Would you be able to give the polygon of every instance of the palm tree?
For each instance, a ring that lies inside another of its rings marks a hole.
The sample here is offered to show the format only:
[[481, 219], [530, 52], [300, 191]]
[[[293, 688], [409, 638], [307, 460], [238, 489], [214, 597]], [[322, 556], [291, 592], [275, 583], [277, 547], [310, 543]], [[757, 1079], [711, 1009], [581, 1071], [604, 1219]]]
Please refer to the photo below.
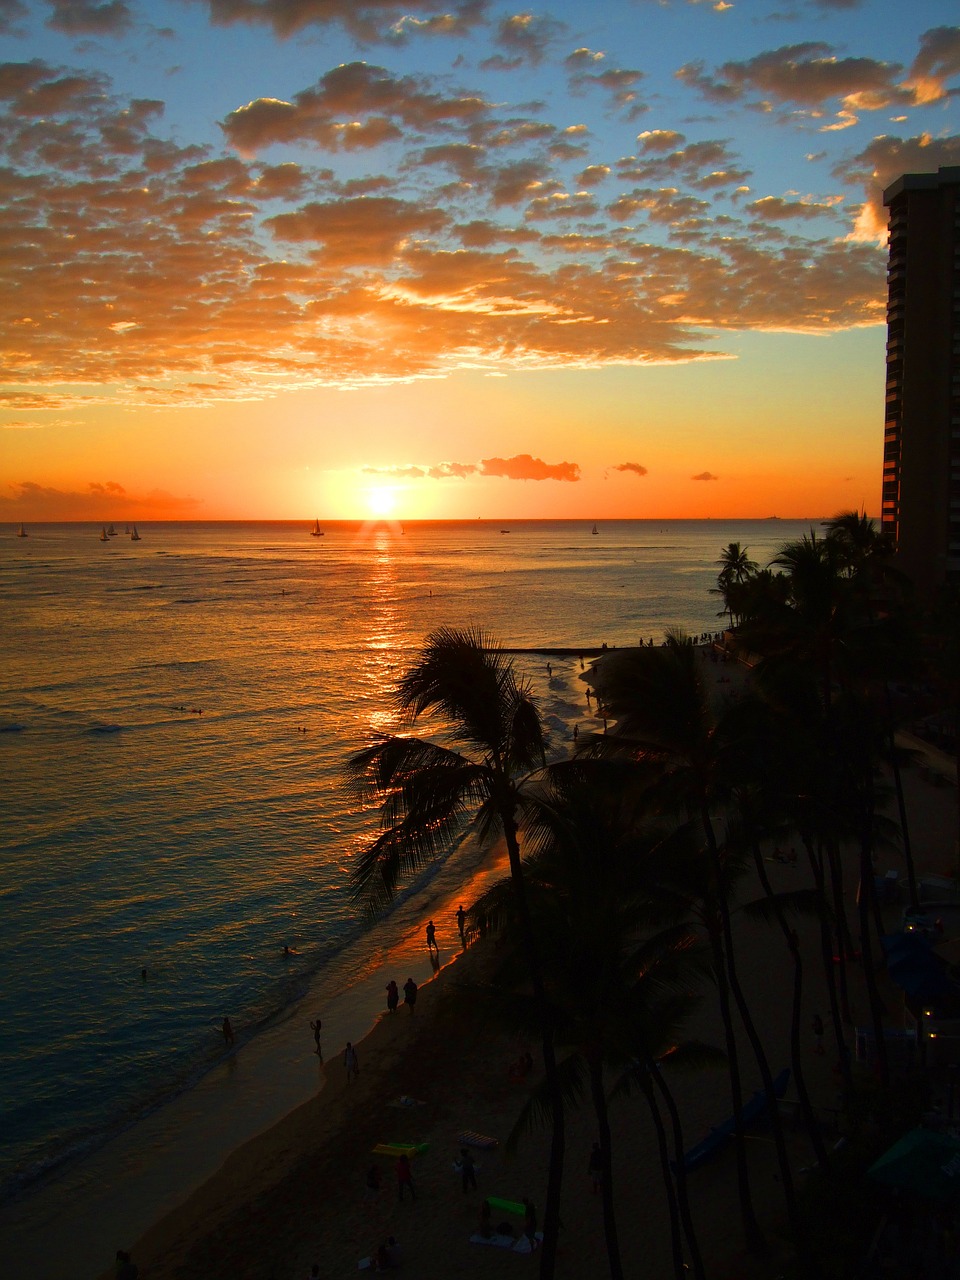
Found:
[[[663, 927], [672, 912], [653, 902], [650, 894], [664, 858], [663, 835], [639, 823], [632, 771], [605, 764], [552, 767], [548, 784], [533, 793], [525, 810], [525, 876], [538, 947], [545, 961], [558, 1044], [571, 1050], [560, 1066], [569, 1087], [582, 1079], [594, 1108], [601, 1158], [604, 1225], [611, 1280], [622, 1280], [613, 1180], [612, 1140], [605, 1072], [613, 1068], [632, 1080], [640, 1070], [646, 1081], [645, 1096], [652, 1101], [646, 1072], [655, 1070], [655, 1060], [676, 1050], [680, 1026], [695, 1004], [697, 980], [702, 973], [696, 936], [685, 922]], [[676, 1207], [674, 1259], [679, 1280], [683, 1278], [683, 1255], [677, 1247], [683, 1222], [695, 1274], [704, 1274], [685, 1195], [681, 1212], [668, 1160], [665, 1166], [668, 1204]], [[515, 904], [508, 883], [493, 887], [474, 908], [473, 916], [502, 925]], [[536, 1094], [517, 1124], [525, 1126], [536, 1111]]]
[[599, 753], [630, 753], [662, 773], [657, 789], [662, 812], [685, 812], [699, 822], [708, 857], [702, 878], [703, 920], [711, 948], [731, 1083], [731, 1096], [737, 1128], [736, 1157], [742, 1221], [748, 1247], [759, 1252], [765, 1244], [753, 1207], [740, 1114], [743, 1104], [741, 1075], [731, 1007], [732, 995], [752, 1044], [771, 1104], [771, 1117], [790, 1220], [798, 1222], [790, 1172], [779, 1118], [775, 1113], [772, 1077], [742, 994], [736, 969], [727, 892], [730, 870], [713, 822], [712, 806], [724, 803], [731, 790], [725, 763], [728, 752], [722, 708], [717, 708], [707, 687], [700, 654], [681, 633], [671, 633], [663, 649], [618, 651], [605, 656], [602, 673], [605, 702], [617, 723], [617, 733], [594, 744]]
[[731, 628], [733, 628], [738, 610], [738, 602], [744, 585], [758, 569], [757, 564], [750, 559], [746, 548], [741, 548], [740, 542], [731, 542], [721, 553], [719, 562], [720, 570], [717, 580], [717, 587], [711, 589], [712, 593], [722, 595], [724, 603], [723, 613], [729, 614]]
[[502, 834], [508, 854], [511, 880], [527, 971], [540, 1016], [542, 1053], [553, 1122], [540, 1270], [543, 1280], [552, 1280], [555, 1269], [564, 1150], [564, 1108], [554, 1049], [553, 1012], [548, 1001], [528, 903], [518, 833], [524, 780], [545, 763], [545, 732], [527, 682], [518, 678], [509, 660], [489, 637], [479, 630], [443, 628], [430, 635], [419, 658], [400, 680], [394, 704], [403, 726], [411, 730], [425, 718], [435, 726], [439, 739], [383, 733], [352, 757], [348, 765], [360, 801], [380, 804], [380, 835], [361, 856], [354, 875], [355, 893], [374, 910], [390, 902], [402, 877], [417, 871], [447, 851], [454, 837], [473, 825], [484, 839]]

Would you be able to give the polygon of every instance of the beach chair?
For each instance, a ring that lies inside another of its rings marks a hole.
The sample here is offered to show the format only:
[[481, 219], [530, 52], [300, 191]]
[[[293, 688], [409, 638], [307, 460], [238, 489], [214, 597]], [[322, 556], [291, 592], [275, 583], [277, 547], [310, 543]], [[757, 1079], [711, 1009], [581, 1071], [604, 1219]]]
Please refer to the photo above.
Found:
[[456, 1138], [458, 1145], [483, 1149], [491, 1149], [496, 1147], [500, 1144], [498, 1139], [482, 1135], [474, 1131], [463, 1131]]

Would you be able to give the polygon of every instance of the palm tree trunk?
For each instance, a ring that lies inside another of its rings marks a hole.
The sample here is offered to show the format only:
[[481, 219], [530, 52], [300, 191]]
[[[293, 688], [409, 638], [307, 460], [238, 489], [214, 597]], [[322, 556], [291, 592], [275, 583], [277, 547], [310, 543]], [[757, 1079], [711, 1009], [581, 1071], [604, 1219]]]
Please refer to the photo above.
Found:
[[563, 1099], [557, 1066], [553, 1033], [553, 1020], [539, 957], [522, 868], [516, 822], [511, 819], [504, 818], [504, 832], [524, 951], [535, 999], [541, 1012], [541, 1042], [547, 1090], [550, 1098], [552, 1127], [548, 1171], [548, 1180], [543, 1222], [543, 1241], [540, 1260], [540, 1280], [553, 1280], [556, 1267], [556, 1253], [560, 1227], [560, 1204], [565, 1152], [565, 1119]]
[[671, 1245], [675, 1280], [686, 1280], [682, 1246], [681, 1221], [676, 1188], [671, 1170], [669, 1153], [665, 1128], [658, 1108], [649, 1077], [649, 1069], [638, 1067], [635, 1073], [647, 1101], [656, 1134], [661, 1171], [667, 1198], [671, 1230]]
[[791, 1013], [791, 1067], [794, 1081], [807, 1130], [820, 1169], [825, 1173], [829, 1163], [826, 1149], [809, 1095], [802, 1066], [801, 1031], [802, 991], [803, 968], [799, 940], [795, 931], [790, 928], [783, 911], [773, 892], [764, 864], [760, 846], [754, 841], [753, 852], [759, 878], [765, 894], [771, 904], [778, 924], [790, 953], [793, 965], [793, 993]]
[[902, 778], [895, 740], [894, 722], [889, 682], [884, 681], [890, 757], [895, 786], [903, 843], [903, 849], [908, 881], [910, 905], [915, 910], [919, 904], [919, 897], [915, 866], [913, 858]]
[[681, 1122], [676, 1102], [658, 1065], [650, 1056], [645, 1059], [647, 1072], [663, 1098], [671, 1123], [675, 1155], [674, 1160], [677, 1201], [694, 1275], [696, 1280], [706, 1280], [704, 1266], [692, 1219], [688, 1190], [686, 1169], [683, 1160], [684, 1148]]
[[836, 973], [838, 978], [841, 1008], [843, 1013], [844, 1021], [848, 1024], [852, 1023], [847, 976], [847, 959], [853, 956], [855, 948], [846, 915], [842, 866], [839, 850], [834, 843], [827, 843], [827, 863], [829, 868], [833, 914], [837, 943], [837, 964]]
[[588, 1057], [591, 1093], [597, 1124], [601, 1158], [602, 1178], [601, 1187], [604, 1223], [604, 1230], [611, 1280], [624, 1280], [616, 1223], [612, 1179], [611, 1138], [606, 1096], [603, 1080], [602, 1056], [598, 1053], [591, 1053]]
[[[803, 1253], [803, 1239], [792, 1175], [772, 1075], [767, 1057], [745, 998], [736, 968], [733, 937], [729, 908], [725, 895], [721, 892], [718, 896], [723, 934], [727, 979], [758, 1066], [766, 1095], [768, 1116], [773, 1135], [788, 1214], [798, 1253]], [[704, 819], [712, 831], [709, 815], [705, 814]]]
[[862, 965], [867, 988], [880, 1078], [884, 1087], [889, 1086], [889, 1065], [883, 1023], [883, 1003], [879, 994], [873, 962], [873, 949], [871, 935], [871, 905], [876, 901], [876, 893], [872, 854], [873, 800], [872, 777], [867, 767], [864, 783], [866, 789], [863, 818], [863, 832], [861, 840], [859, 910], [861, 933]]
[[849, 1050], [845, 1040], [833, 958], [833, 937], [829, 922], [829, 908], [826, 895], [824, 866], [822, 852], [815, 852], [810, 843], [804, 842], [813, 874], [819, 905], [821, 956], [827, 987], [831, 1018], [838, 1056], [838, 1063], [843, 1085], [844, 1107], [848, 1108], [853, 1095], [853, 1083]]
[[712, 927], [708, 929], [729, 1066], [734, 1117], [738, 1188], [742, 1221], [746, 1245], [751, 1252], [760, 1253], [766, 1250], [766, 1242], [756, 1217], [753, 1205], [746, 1159], [745, 1137], [742, 1119], [743, 1096], [738, 1052], [730, 1007], [728, 979], [723, 940], [727, 931], [723, 918], [726, 905], [722, 887], [723, 873], [716, 838], [705, 801], [701, 806], [701, 818], [713, 869], [716, 891], [716, 906], [721, 919], [721, 928]]

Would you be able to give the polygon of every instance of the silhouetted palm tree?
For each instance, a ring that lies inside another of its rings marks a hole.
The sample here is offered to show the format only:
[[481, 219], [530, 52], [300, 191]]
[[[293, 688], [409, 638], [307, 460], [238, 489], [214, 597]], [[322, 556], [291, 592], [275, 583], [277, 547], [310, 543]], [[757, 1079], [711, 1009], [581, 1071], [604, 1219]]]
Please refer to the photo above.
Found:
[[734, 625], [739, 611], [739, 599], [743, 585], [748, 581], [757, 570], [757, 564], [750, 559], [746, 548], [741, 548], [740, 542], [731, 542], [721, 553], [719, 562], [720, 570], [717, 580], [717, 587], [710, 590], [714, 593], [721, 595], [724, 602], [724, 612], [729, 615], [731, 629]]
[[564, 1110], [554, 1051], [553, 1014], [546, 996], [541, 962], [535, 944], [521, 860], [518, 830], [524, 779], [545, 762], [545, 737], [542, 721], [525, 682], [490, 638], [478, 630], [442, 628], [430, 636], [422, 653], [398, 684], [395, 706], [403, 727], [411, 729], [427, 719], [435, 726], [439, 740], [385, 733], [352, 757], [349, 767], [360, 799], [379, 802], [381, 834], [362, 855], [354, 875], [357, 894], [375, 909], [391, 899], [401, 878], [448, 851], [453, 837], [473, 825], [484, 839], [501, 834], [505, 842], [527, 970], [540, 1016], [543, 1059], [551, 1104], [552, 1133], [540, 1274], [546, 1280], [554, 1275], [564, 1152]]
[[[652, 899], [652, 886], [664, 861], [662, 835], [640, 824], [630, 770], [594, 763], [593, 767], [553, 767], [548, 786], [535, 792], [525, 810], [525, 877], [538, 948], [546, 964], [548, 997], [556, 1013], [556, 1040], [571, 1051], [561, 1065], [567, 1082], [583, 1076], [593, 1106], [600, 1146], [605, 1237], [611, 1280], [622, 1280], [614, 1193], [611, 1134], [605, 1072], [614, 1069], [633, 1078], [638, 1063], [653, 1071], [656, 1059], [675, 1050], [682, 1020], [692, 1011], [702, 970], [697, 939], [687, 923], [660, 928], [671, 912]], [[507, 883], [493, 887], [473, 909], [476, 916], [502, 924], [515, 903]], [[695, 1274], [703, 1273], [687, 1203], [682, 1214]], [[536, 1094], [518, 1122], [524, 1126], [536, 1112]], [[676, 1193], [668, 1162], [666, 1166], [668, 1201]], [[684, 1259], [675, 1250], [675, 1265], [682, 1280]], [[681, 1213], [678, 1206], [675, 1240], [679, 1238]]]

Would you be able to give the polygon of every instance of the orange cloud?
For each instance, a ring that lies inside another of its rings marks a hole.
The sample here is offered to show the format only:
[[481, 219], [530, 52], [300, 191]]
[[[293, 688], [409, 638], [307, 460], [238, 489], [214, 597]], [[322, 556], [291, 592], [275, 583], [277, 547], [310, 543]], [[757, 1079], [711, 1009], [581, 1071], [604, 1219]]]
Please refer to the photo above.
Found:
[[85, 491], [66, 491], [28, 481], [8, 485], [10, 494], [0, 492], [0, 512], [6, 511], [8, 519], [19, 518], [18, 513], [29, 509], [31, 521], [83, 520], [100, 521], [123, 519], [174, 519], [194, 515], [202, 504], [201, 500], [176, 496], [160, 489], [138, 494], [129, 493], [118, 482], [91, 482]]
[[520, 454], [509, 459], [493, 458], [483, 460], [481, 464], [481, 474], [516, 480], [556, 480], [574, 482], [580, 480], [580, 470], [578, 464], [567, 462], [549, 464], [528, 454]]
[[640, 464], [632, 462], [628, 462], [616, 465], [613, 469], [620, 472], [628, 472], [633, 473], [641, 477], [648, 475], [648, 469]]
[[692, 475], [691, 480], [698, 481], [715, 481], [720, 478], [708, 471], [705, 471], [701, 473], [693, 476]]

